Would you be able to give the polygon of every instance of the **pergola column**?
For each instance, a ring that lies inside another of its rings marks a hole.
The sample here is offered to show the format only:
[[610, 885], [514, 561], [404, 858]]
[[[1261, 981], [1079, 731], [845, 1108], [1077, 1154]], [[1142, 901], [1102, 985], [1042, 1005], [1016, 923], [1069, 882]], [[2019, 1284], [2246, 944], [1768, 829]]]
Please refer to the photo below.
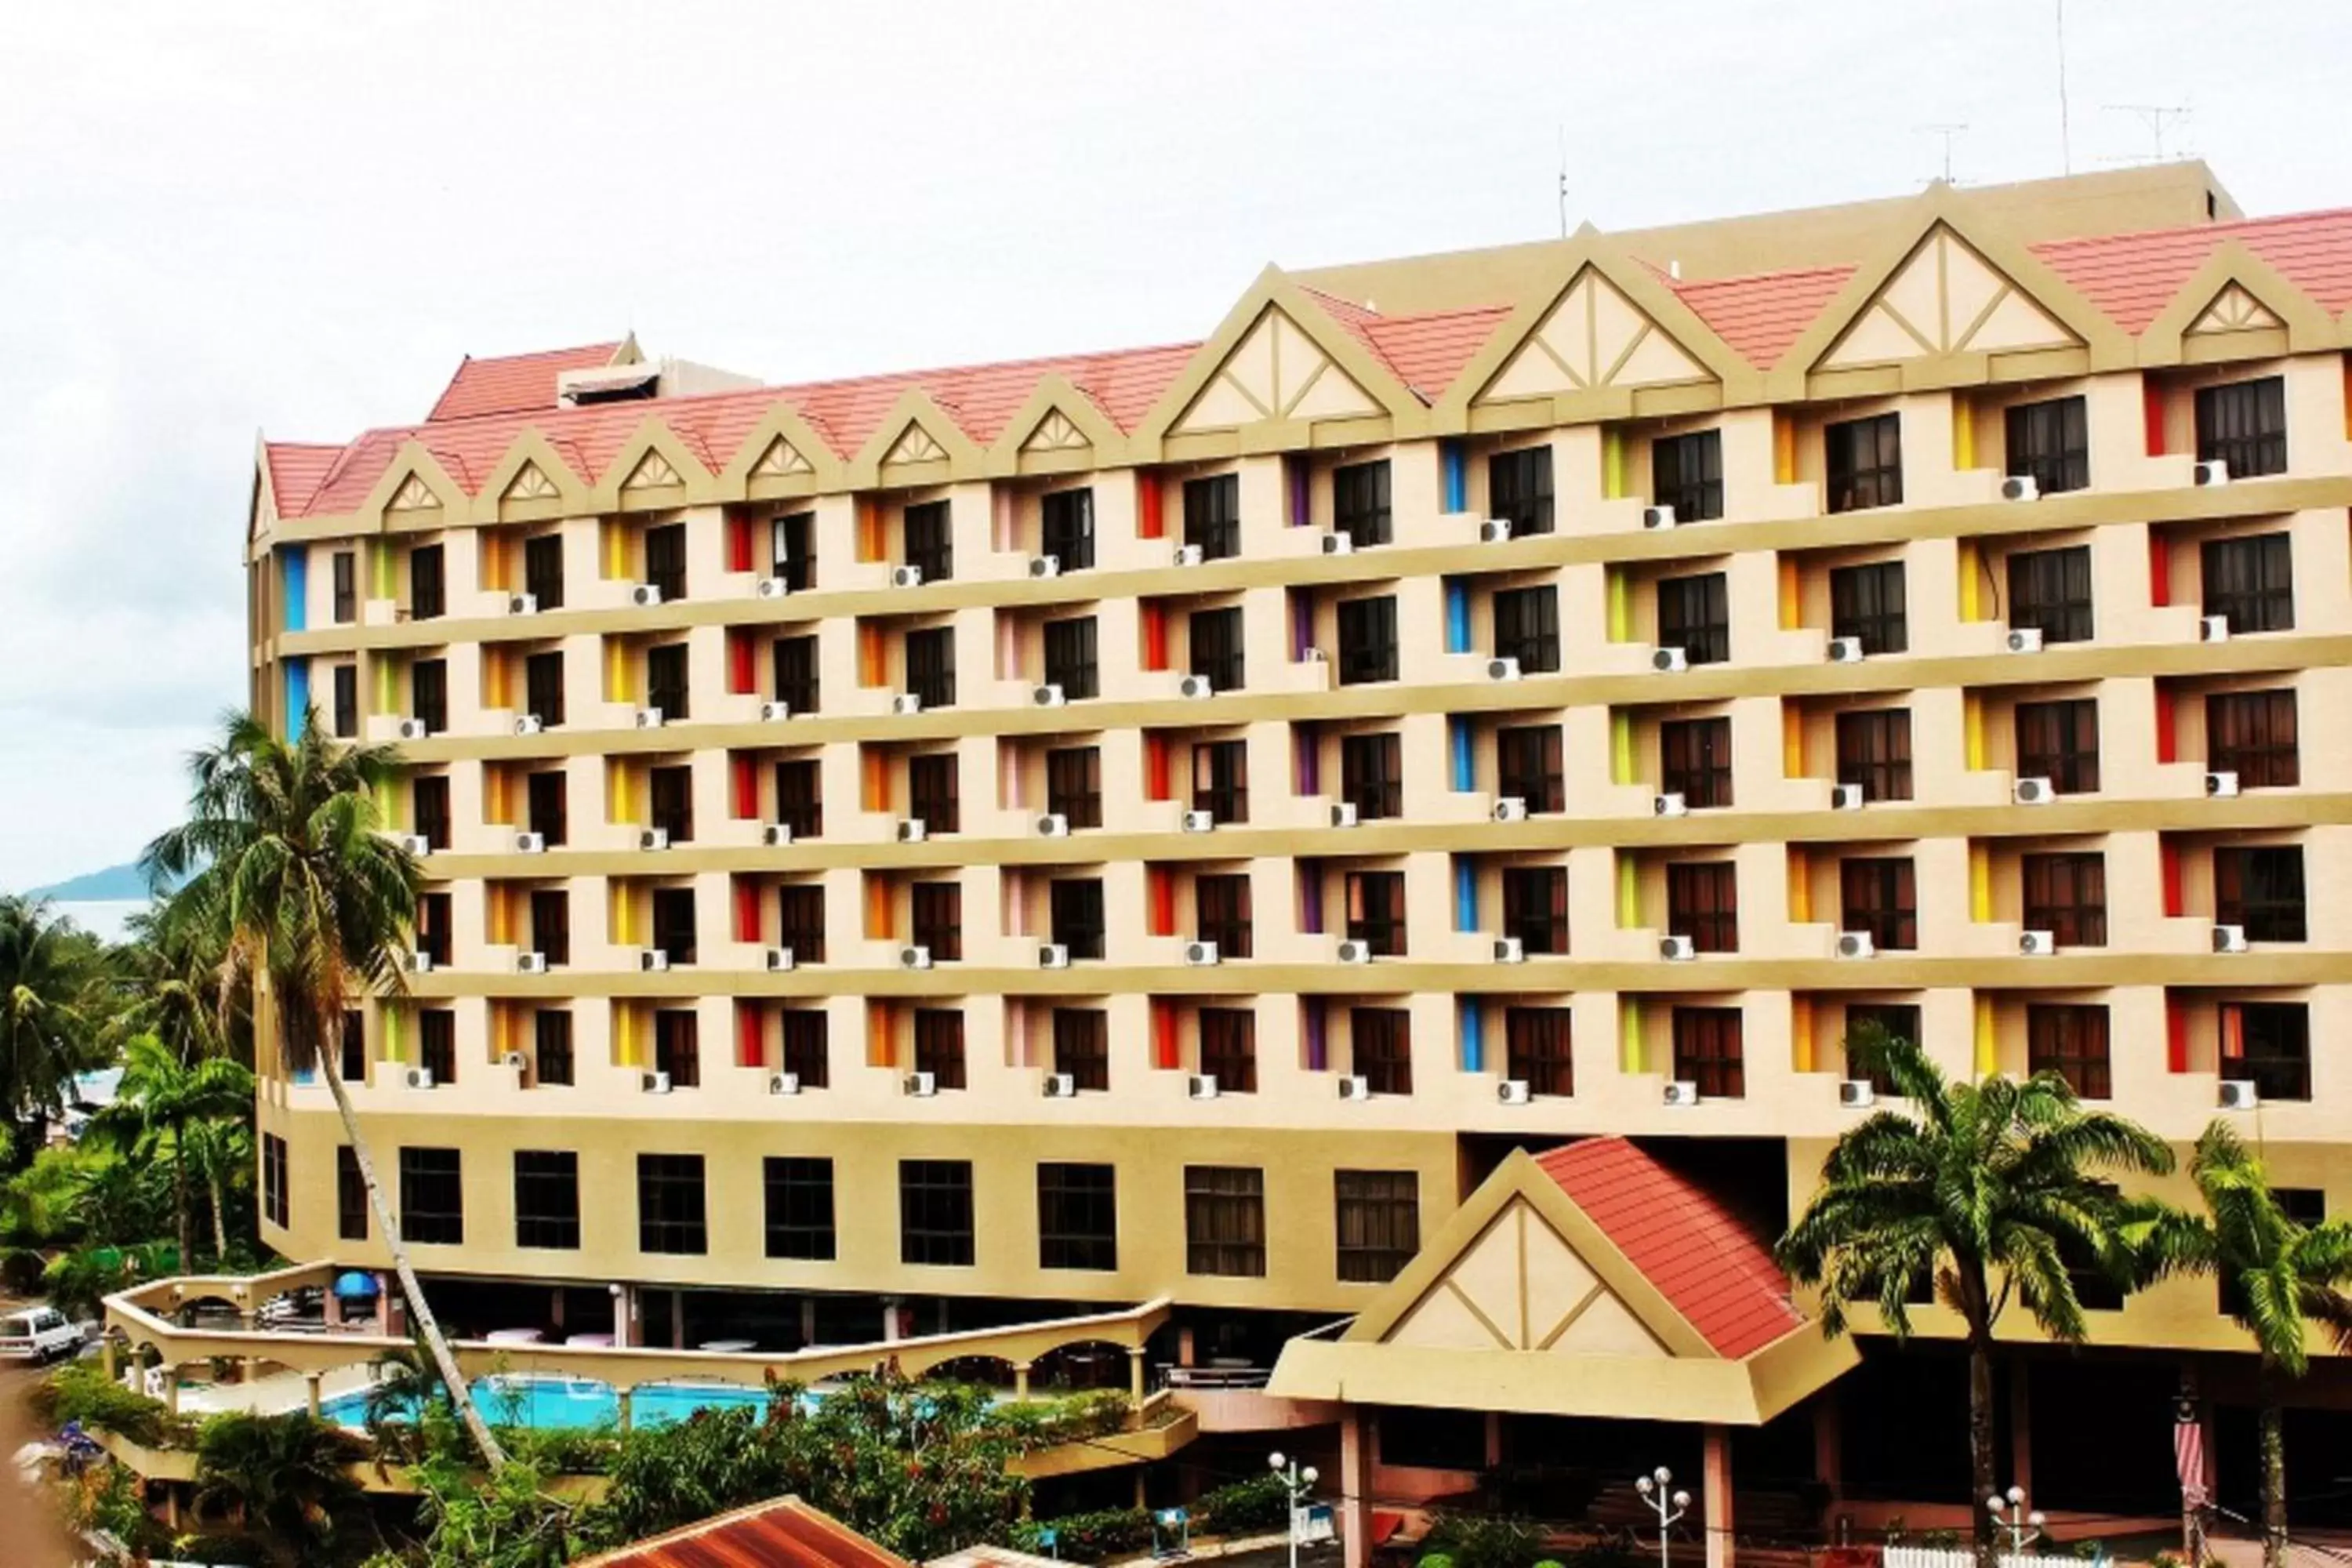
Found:
[[1732, 1560], [1732, 1533], [1734, 1527], [1733, 1483], [1729, 1429], [1720, 1425], [1709, 1424], [1705, 1429], [1703, 1476], [1703, 1507], [1706, 1568], [1727, 1568]]
[[105, 1378], [110, 1384], [119, 1377], [117, 1342], [110, 1331], [101, 1336], [102, 1366]]
[[1130, 1367], [1129, 1388], [1131, 1399], [1139, 1407], [1146, 1396], [1146, 1352], [1143, 1347], [1139, 1346], [1128, 1350]]
[[1361, 1406], [1348, 1405], [1340, 1425], [1339, 1498], [1338, 1507], [1344, 1548], [1344, 1568], [1369, 1568], [1371, 1547], [1370, 1533], [1370, 1505], [1371, 1487], [1369, 1436]]
[[1013, 1364], [1015, 1399], [1026, 1402], [1031, 1397], [1031, 1384], [1032, 1363], [1021, 1362]]
[[170, 1415], [176, 1416], [179, 1413], [179, 1382], [176, 1364], [166, 1363], [162, 1365], [163, 1391], [163, 1401]]
[[303, 1373], [306, 1384], [306, 1399], [309, 1415], [315, 1420], [322, 1418], [322, 1390], [323, 1372], [313, 1370]]

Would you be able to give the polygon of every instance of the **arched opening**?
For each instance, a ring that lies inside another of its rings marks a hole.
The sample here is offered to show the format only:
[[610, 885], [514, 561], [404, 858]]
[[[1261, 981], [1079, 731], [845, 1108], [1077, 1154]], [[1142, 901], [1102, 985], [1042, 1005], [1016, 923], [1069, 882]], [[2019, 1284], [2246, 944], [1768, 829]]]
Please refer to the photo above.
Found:
[[995, 1355], [973, 1354], [952, 1358], [935, 1363], [915, 1374], [920, 1381], [950, 1383], [1008, 1393], [1014, 1388], [1016, 1378], [1014, 1363], [1008, 1359]]
[[1063, 1345], [1038, 1357], [1032, 1368], [1029, 1385], [1035, 1394], [1076, 1393], [1102, 1389], [1128, 1390], [1129, 1384], [1129, 1354], [1127, 1347], [1110, 1342], [1087, 1340]]

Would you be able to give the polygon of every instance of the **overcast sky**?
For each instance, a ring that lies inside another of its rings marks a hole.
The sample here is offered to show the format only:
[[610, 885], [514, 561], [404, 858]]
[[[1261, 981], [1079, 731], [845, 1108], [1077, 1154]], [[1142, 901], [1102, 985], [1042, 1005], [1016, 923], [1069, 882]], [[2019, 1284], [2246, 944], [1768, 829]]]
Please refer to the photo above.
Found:
[[[780, 379], [1185, 339], [1206, 333], [1265, 261], [1300, 266], [1538, 237], [1557, 231], [1554, 173], [1565, 128], [1572, 216], [1612, 228], [1904, 193], [1940, 169], [1933, 122], [1962, 123], [1953, 171], [1979, 184], [2059, 172], [2054, 0], [1765, 0], [1316, 5], [800, 3], [130, 4], [15, 5], [0, 65], [0, 888], [26, 887], [128, 858], [182, 804], [181, 757], [244, 690], [240, 548], [255, 435], [326, 440], [421, 416], [458, 357], [572, 343], [636, 330], [646, 347]], [[2172, 147], [2204, 154], [2251, 214], [2352, 204], [2339, 73], [2352, 54], [2352, 6], [2336, 0], [2071, 0], [2067, 18], [2074, 166], [2094, 169], [2153, 150], [2145, 122], [2108, 104], [2189, 104]]]

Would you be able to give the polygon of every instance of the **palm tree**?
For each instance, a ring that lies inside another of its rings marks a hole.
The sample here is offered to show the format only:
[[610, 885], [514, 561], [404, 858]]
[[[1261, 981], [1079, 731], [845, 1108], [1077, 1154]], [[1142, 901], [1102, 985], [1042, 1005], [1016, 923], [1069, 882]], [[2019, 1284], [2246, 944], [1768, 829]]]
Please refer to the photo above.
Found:
[[2189, 1169], [2207, 1212], [2198, 1216], [2151, 1203], [2140, 1205], [2124, 1234], [2155, 1277], [2185, 1273], [2211, 1274], [2223, 1285], [2223, 1310], [2255, 1342], [2260, 1360], [2262, 1492], [2265, 1568], [2284, 1568], [2288, 1548], [2281, 1382], [2306, 1372], [2308, 1331], [2315, 1322], [2327, 1329], [2339, 1350], [2352, 1348], [2352, 1229], [2342, 1221], [2300, 1225], [2284, 1210], [2260, 1158], [2246, 1149], [2231, 1128], [2217, 1120], [2199, 1137]]
[[274, 1415], [236, 1411], [213, 1416], [200, 1432], [195, 1478], [197, 1508], [225, 1511], [265, 1546], [291, 1559], [309, 1560], [302, 1548], [324, 1545], [332, 1539], [335, 1514], [358, 1497], [361, 1489], [348, 1471], [358, 1457], [351, 1441], [336, 1428], [300, 1412]]
[[40, 1124], [65, 1109], [76, 1071], [99, 1065], [95, 1041], [103, 1012], [103, 948], [95, 939], [53, 913], [46, 903], [0, 894], [0, 1116], [9, 1123], [11, 1157], [26, 1160], [41, 1145]]
[[493, 1469], [507, 1458], [477, 1410], [413, 1268], [336, 1063], [320, 1063], [324, 1043], [339, 1038], [343, 1011], [355, 993], [399, 993], [416, 915], [419, 872], [413, 858], [383, 832], [378, 801], [399, 779], [401, 762], [392, 748], [334, 743], [314, 713], [307, 715], [297, 742], [282, 742], [251, 713], [227, 715], [222, 742], [193, 756], [190, 820], [151, 844], [142, 863], [152, 881], [187, 878], [183, 894], [217, 909], [230, 970], [253, 984], [259, 1038], [275, 1043], [268, 1061], [278, 1074], [314, 1074], [330, 1090], [406, 1300], [467, 1430]]
[[216, 1258], [226, 1269], [229, 1253], [227, 1228], [230, 1190], [253, 1166], [253, 1142], [244, 1121], [221, 1119], [193, 1122], [185, 1131], [188, 1162], [208, 1192]]
[[[2143, 1128], [2116, 1115], [2084, 1110], [2063, 1078], [2044, 1072], [2021, 1082], [1998, 1075], [1975, 1082], [1951, 1082], [1915, 1043], [1867, 1023], [1847, 1037], [1848, 1058], [1884, 1074], [1907, 1105], [1874, 1113], [1843, 1134], [1824, 1162], [1820, 1189], [1776, 1248], [1780, 1261], [1799, 1284], [1819, 1288], [1823, 1332], [1845, 1332], [1851, 1304], [1874, 1305], [1885, 1327], [1900, 1343], [1911, 1331], [1908, 1303], [1928, 1286], [1964, 1322], [1969, 1363], [1970, 1442], [1974, 1495], [1980, 1504], [1996, 1489], [1991, 1360], [1995, 1327], [2013, 1298], [2052, 1339], [2076, 1343], [2087, 1337], [2083, 1310], [2069, 1272], [2069, 1259], [2095, 1259], [2121, 1283], [2130, 1273], [2119, 1238], [2120, 1202], [2096, 1171], [2164, 1173], [2174, 1163], [2168, 1147]], [[1975, 1552], [1982, 1568], [1992, 1568], [1996, 1546], [1988, 1516], [1975, 1509]]]
[[226, 1054], [251, 1066], [250, 1022], [243, 987], [236, 985], [226, 963], [226, 933], [221, 929], [217, 908], [208, 907], [199, 896], [177, 892], [129, 921], [130, 941], [115, 950], [131, 993], [121, 1017], [126, 1033], [152, 1033], [184, 1061]]
[[92, 1118], [91, 1131], [131, 1157], [146, 1163], [167, 1156], [171, 1163], [180, 1255], [185, 1268], [194, 1257], [193, 1207], [188, 1170], [191, 1139], [219, 1136], [196, 1131], [229, 1121], [241, 1121], [253, 1104], [254, 1079], [244, 1067], [226, 1058], [190, 1058], [174, 1052], [153, 1035], [133, 1037], [123, 1050], [123, 1074], [115, 1101]]

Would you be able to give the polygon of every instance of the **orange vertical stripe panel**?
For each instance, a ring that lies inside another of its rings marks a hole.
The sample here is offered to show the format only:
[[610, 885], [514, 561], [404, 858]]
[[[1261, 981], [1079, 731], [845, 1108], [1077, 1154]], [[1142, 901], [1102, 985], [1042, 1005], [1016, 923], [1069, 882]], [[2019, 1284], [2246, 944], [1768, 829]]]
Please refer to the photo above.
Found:
[[2172, 1073], [2183, 1073], [2189, 1070], [2189, 1032], [2186, 1007], [2177, 999], [2168, 994], [2166, 1005], [2168, 1067]]
[[1138, 535], [1141, 538], [1158, 539], [1165, 536], [1162, 487], [1159, 475], [1152, 469], [1138, 469], [1137, 474]]
[[856, 559], [866, 562], [880, 561], [886, 557], [880, 508], [872, 498], [859, 498], [856, 503]]
[[893, 934], [893, 903], [890, 886], [886, 879], [869, 872], [866, 880], [866, 934], [869, 940], [888, 940]]
[[756, 943], [761, 936], [760, 889], [756, 881], [747, 877], [737, 877], [733, 883], [736, 934], [736, 941]]
[[1167, 613], [1164, 605], [1157, 602], [1146, 602], [1141, 607], [1143, 668], [1148, 670], [1160, 671], [1169, 668], [1167, 626]]
[[727, 518], [726, 535], [728, 567], [729, 571], [746, 572], [752, 570], [752, 553], [753, 548], [751, 518], [737, 512]]
[[869, 744], [860, 746], [862, 808], [870, 812], [884, 812], [889, 810], [890, 797], [887, 756], [877, 748]]
[[2152, 376], [2144, 373], [2143, 394], [2145, 438], [2147, 454], [2150, 456], [2164, 455], [2166, 448], [2165, 398], [2161, 384]]
[[1150, 866], [1147, 871], [1150, 928], [1151, 934], [1164, 936], [1175, 933], [1175, 884], [1172, 871], [1167, 866]]
[[1154, 998], [1150, 1005], [1153, 1058], [1156, 1068], [1175, 1068], [1181, 1065], [1178, 1032], [1177, 1010], [1173, 1002], [1165, 998]]
[[760, 815], [760, 807], [757, 767], [754, 760], [749, 753], [736, 753], [730, 757], [733, 806], [734, 816], [739, 819], [753, 819]]
[[1171, 798], [1171, 747], [1166, 735], [1150, 732], [1145, 738], [1145, 784], [1148, 800], [1163, 801]]
[[857, 629], [859, 658], [859, 683], [866, 687], [879, 687], [887, 682], [887, 655], [884, 633], [880, 626], [867, 622], [860, 622]]
[[2185, 912], [2185, 900], [2183, 868], [2179, 846], [2168, 838], [2160, 843], [2160, 861], [2164, 915], [2168, 918], [2180, 918]]
[[740, 1067], [757, 1068], [764, 1065], [764, 1024], [761, 1004], [749, 999], [739, 999], [736, 1005], [737, 1036], [737, 1062]]
[[2149, 531], [2150, 601], [2153, 606], [2162, 607], [2171, 605], [2170, 567], [2171, 552], [2166, 539], [2152, 527]]
[[887, 1068], [895, 1065], [895, 1019], [889, 1004], [869, 1000], [867, 1007], [867, 1065]]
[[2178, 761], [2177, 726], [2174, 692], [2168, 687], [2160, 684], [2155, 689], [2155, 742], [2157, 759], [2160, 763], [2170, 763]]

